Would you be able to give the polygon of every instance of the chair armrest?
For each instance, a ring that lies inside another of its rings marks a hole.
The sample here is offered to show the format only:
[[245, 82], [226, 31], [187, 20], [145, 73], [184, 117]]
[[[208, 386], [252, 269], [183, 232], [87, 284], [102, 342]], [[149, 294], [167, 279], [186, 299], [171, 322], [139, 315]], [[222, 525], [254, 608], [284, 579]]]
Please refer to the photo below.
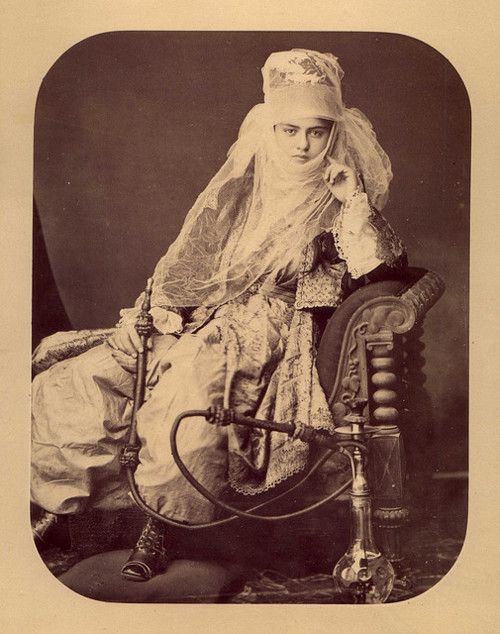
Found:
[[58, 332], [50, 336], [43, 339], [33, 352], [32, 361], [32, 370], [35, 375], [47, 369], [57, 362], [76, 356], [105, 341], [115, 330], [115, 328], [109, 328], [107, 329], [99, 329]]
[[411, 330], [417, 321], [421, 321], [426, 313], [444, 292], [444, 283], [436, 274], [422, 269], [409, 268], [404, 278], [372, 283], [356, 291], [337, 309], [326, 325], [319, 345], [316, 363], [321, 384], [330, 404], [336, 423], [340, 424], [341, 420], [350, 407], [349, 402], [356, 397], [368, 398], [366, 350], [372, 349], [378, 345], [392, 345], [394, 334], [404, 334]]

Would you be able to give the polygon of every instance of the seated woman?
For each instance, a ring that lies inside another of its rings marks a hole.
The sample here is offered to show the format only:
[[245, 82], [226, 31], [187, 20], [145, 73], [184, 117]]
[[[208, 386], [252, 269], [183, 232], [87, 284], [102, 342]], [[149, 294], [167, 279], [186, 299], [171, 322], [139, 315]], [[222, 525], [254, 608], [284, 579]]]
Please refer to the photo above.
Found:
[[[386, 202], [392, 173], [389, 159], [380, 146], [369, 122], [359, 110], [344, 107], [341, 94], [342, 71], [334, 55], [296, 49], [270, 55], [263, 69], [265, 99], [248, 113], [225, 163], [190, 209], [179, 236], [155, 267], [152, 300], [155, 333], [150, 342], [146, 400], [137, 417], [141, 447], [135, 478], [142, 496], [158, 513], [181, 522], [211, 522], [215, 507], [186, 482], [170, 456], [169, 431], [176, 416], [184, 410], [220, 405], [257, 418], [305, 422], [328, 430], [334, 423], [314, 366], [318, 330], [315, 309], [336, 308], [352, 287], [406, 265], [403, 247], [379, 212]], [[132, 504], [118, 462], [130, 423], [136, 357], [141, 344], [134, 327], [142, 297], [133, 308], [123, 310], [115, 333], [104, 343], [76, 357], [60, 361], [36, 377], [33, 387], [32, 501], [48, 512], [37, 528], [38, 538], [57, 515], [83, 512], [89, 508], [119, 509]], [[183, 426], [179, 438], [181, 453], [193, 475], [218, 496], [229, 486], [242, 495], [259, 496], [306, 468], [309, 451], [307, 443], [278, 434], [232, 426], [217, 427], [195, 423]], [[150, 579], [166, 562], [163, 524], [151, 518], [121, 574], [134, 581]]]

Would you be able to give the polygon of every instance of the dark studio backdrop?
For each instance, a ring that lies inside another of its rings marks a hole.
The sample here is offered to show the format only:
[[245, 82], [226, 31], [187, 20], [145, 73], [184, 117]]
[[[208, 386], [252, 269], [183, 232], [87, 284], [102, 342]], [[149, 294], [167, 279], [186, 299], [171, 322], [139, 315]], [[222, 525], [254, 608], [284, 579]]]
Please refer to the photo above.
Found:
[[368, 116], [393, 164], [394, 178], [385, 215], [407, 245], [411, 264], [436, 271], [444, 280], [448, 290], [427, 316], [425, 327], [427, 389], [434, 405], [435, 470], [467, 470], [468, 346], [467, 336], [468, 296], [470, 113], [466, 89], [454, 68], [438, 51], [411, 37], [384, 33], [214, 32], [118, 32], [98, 35], [75, 45], [54, 63], [40, 87], [35, 118], [33, 328], [34, 343], [57, 330], [112, 326], [117, 321], [119, 308], [131, 306], [157, 261], [176, 236], [192, 203], [222, 163], [249, 108], [262, 100], [261, 68], [270, 52], [297, 47], [334, 52], [345, 72], [343, 87], [345, 105], [359, 107]]

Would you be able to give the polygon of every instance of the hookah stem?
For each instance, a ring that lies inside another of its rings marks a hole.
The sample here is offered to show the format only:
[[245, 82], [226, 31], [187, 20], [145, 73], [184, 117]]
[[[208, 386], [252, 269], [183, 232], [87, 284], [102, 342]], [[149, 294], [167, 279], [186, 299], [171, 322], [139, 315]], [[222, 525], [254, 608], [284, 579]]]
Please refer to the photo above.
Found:
[[141, 311], [136, 328], [141, 341], [142, 352], [138, 352], [136, 364], [136, 378], [134, 390], [134, 398], [129, 439], [129, 445], [137, 445], [137, 412], [144, 403], [145, 393], [146, 374], [147, 368], [148, 340], [152, 332], [152, 320], [149, 312], [151, 307], [151, 298], [153, 279], [149, 278], [145, 289], [143, 302], [141, 307]]
[[353, 522], [355, 537], [361, 541], [364, 556], [362, 560], [362, 567], [367, 570], [368, 555], [366, 549], [366, 539], [372, 541], [371, 526], [371, 497], [365, 470], [365, 464], [361, 453], [356, 446], [353, 450], [353, 462], [354, 468], [352, 489], [351, 492], [351, 512], [353, 516]]
[[[331, 449], [337, 449], [340, 447], [354, 447], [363, 453], [368, 453], [365, 444], [357, 440], [344, 440], [336, 439], [327, 431], [315, 428], [309, 425], [302, 425], [303, 435], [301, 439], [309, 443], [319, 445]], [[259, 428], [271, 431], [275, 431], [287, 434], [292, 437], [297, 431], [297, 427], [294, 423], [288, 422], [280, 422], [258, 419], [242, 415], [235, 412], [231, 412], [231, 423], [234, 424], [252, 428]], [[205, 416], [208, 420], [210, 412], [207, 410], [185, 411], [181, 416], [182, 418], [190, 416]]]

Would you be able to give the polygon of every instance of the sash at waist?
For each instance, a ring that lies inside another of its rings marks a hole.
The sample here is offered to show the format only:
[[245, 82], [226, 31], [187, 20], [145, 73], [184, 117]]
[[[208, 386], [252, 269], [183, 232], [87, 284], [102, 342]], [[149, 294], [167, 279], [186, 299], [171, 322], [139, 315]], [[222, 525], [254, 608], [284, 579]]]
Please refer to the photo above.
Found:
[[280, 299], [288, 305], [293, 307], [295, 300], [295, 288], [292, 288], [278, 285], [265, 281], [262, 283], [255, 283], [247, 290], [252, 294], [261, 294], [267, 297]]
[[[295, 284], [288, 286], [274, 284], [264, 280], [263, 282], [259, 281], [253, 284], [241, 294], [227, 303], [246, 303], [252, 295], [260, 294], [266, 297], [278, 299], [282, 301], [289, 307], [294, 307], [296, 296]], [[186, 325], [184, 332], [193, 333], [200, 329], [212, 316], [220, 307], [213, 306], [209, 307], [202, 306], [195, 309], [191, 315], [189, 321]]]

